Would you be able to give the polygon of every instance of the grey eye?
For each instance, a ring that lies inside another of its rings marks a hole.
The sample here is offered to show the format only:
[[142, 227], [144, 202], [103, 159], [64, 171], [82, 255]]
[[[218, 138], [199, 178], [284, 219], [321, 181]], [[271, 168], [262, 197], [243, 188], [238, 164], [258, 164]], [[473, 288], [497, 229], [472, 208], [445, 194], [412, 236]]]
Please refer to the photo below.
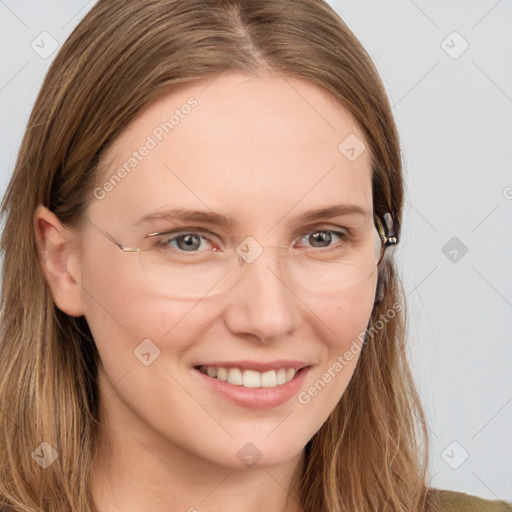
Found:
[[187, 234], [183, 235], [180, 235], [169, 240], [176, 240], [176, 244], [179, 249], [187, 251], [193, 251], [198, 249], [201, 245], [201, 241], [202, 237], [196, 234]]
[[327, 231], [319, 231], [312, 234], [308, 237], [312, 246], [317, 247], [325, 247], [325, 245], [324, 245], [327, 241], [327, 246], [329, 245], [332, 239], [332, 235], [331, 232]]

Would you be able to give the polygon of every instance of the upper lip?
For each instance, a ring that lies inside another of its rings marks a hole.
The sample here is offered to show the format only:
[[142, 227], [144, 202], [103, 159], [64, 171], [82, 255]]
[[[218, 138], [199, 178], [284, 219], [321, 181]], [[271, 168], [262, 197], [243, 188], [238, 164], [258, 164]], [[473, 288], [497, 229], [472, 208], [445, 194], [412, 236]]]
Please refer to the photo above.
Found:
[[284, 368], [289, 368], [300, 369], [309, 366], [306, 362], [297, 360], [286, 360], [282, 359], [267, 362], [246, 360], [214, 362], [202, 363], [194, 366], [196, 367], [205, 366], [211, 367], [238, 368], [244, 370], [252, 370], [262, 372]]

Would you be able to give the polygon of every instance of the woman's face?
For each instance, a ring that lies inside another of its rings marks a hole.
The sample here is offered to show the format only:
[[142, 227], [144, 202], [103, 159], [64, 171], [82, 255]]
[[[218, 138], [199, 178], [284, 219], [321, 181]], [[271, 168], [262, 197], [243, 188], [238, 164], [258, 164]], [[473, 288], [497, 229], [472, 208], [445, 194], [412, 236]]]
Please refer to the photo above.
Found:
[[[160, 457], [183, 455], [226, 467], [269, 467], [294, 459], [324, 423], [346, 389], [358, 359], [362, 333], [368, 324], [374, 301], [377, 278], [376, 271], [348, 288], [339, 288], [332, 260], [302, 254], [302, 261], [272, 247], [297, 243], [295, 251], [318, 250], [341, 243], [334, 234], [315, 246], [314, 232], [355, 227], [363, 238], [373, 230], [370, 154], [362, 144], [363, 136], [347, 112], [321, 90], [299, 79], [226, 73], [217, 78], [188, 86], [163, 98], [142, 112], [110, 148], [108, 165], [87, 212], [88, 219], [80, 235], [81, 245], [73, 270], [81, 288], [82, 307], [101, 357], [100, 384], [103, 417], [114, 430], [123, 430]], [[308, 366], [288, 384], [274, 387], [244, 388], [204, 374], [197, 368], [201, 365], [232, 367], [237, 363], [250, 369], [266, 363], [264, 381], [273, 385], [272, 369]], [[96, 226], [120, 240], [125, 247], [137, 247], [146, 234], [175, 230], [198, 233], [207, 238], [185, 237], [173, 240], [158, 238], [157, 250], [140, 257], [137, 252], [121, 252]], [[140, 220], [173, 208], [218, 214], [235, 220], [234, 225], [215, 224], [199, 217], [192, 221], [179, 221], [170, 216]], [[299, 216], [310, 210], [352, 204], [367, 212], [299, 220]], [[238, 248], [229, 278], [204, 283], [202, 277], [220, 275], [214, 259]], [[202, 260], [191, 264], [182, 261], [165, 263], [158, 251], [200, 251]], [[336, 279], [312, 279], [307, 266]], [[237, 257], [244, 252], [250, 256], [241, 264]]]

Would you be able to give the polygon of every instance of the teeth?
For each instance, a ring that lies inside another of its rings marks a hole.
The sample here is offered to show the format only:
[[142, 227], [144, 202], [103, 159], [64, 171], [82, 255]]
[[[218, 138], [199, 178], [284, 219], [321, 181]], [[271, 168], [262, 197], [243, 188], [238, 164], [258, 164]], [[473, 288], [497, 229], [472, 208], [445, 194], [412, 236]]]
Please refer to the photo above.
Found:
[[233, 385], [240, 385], [247, 388], [274, 387], [285, 384], [294, 378], [298, 370], [293, 368], [283, 368], [276, 370], [272, 370], [262, 373], [252, 370], [242, 370], [238, 368], [213, 367], [202, 365], [199, 370], [212, 377], [229, 383]]
[[228, 372], [226, 368], [220, 367], [218, 368], [217, 369], [217, 374], [216, 376], [219, 380], [226, 381], [228, 380]]
[[232, 368], [228, 370], [227, 381], [228, 382], [235, 385], [242, 385], [243, 383], [243, 376], [241, 370], [237, 368]]
[[273, 369], [272, 371], [268, 371], [261, 374], [260, 381], [262, 387], [276, 387], [277, 385], [277, 378], [276, 373]]
[[287, 370], [285, 369], [279, 369], [276, 374], [276, 376], [277, 384], [280, 385], [285, 384], [287, 381]]

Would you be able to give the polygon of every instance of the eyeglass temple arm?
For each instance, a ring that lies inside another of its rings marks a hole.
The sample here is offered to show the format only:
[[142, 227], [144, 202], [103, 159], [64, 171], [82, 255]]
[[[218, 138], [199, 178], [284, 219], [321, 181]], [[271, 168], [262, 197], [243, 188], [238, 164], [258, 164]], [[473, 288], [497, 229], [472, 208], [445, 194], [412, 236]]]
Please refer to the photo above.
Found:
[[95, 229], [96, 229], [104, 236], [121, 250], [124, 252], [140, 252], [140, 248], [134, 248], [126, 247], [116, 238], [112, 235], [105, 231], [94, 223], [92, 221], [88, 216], [85, 216], [85, 217]]

